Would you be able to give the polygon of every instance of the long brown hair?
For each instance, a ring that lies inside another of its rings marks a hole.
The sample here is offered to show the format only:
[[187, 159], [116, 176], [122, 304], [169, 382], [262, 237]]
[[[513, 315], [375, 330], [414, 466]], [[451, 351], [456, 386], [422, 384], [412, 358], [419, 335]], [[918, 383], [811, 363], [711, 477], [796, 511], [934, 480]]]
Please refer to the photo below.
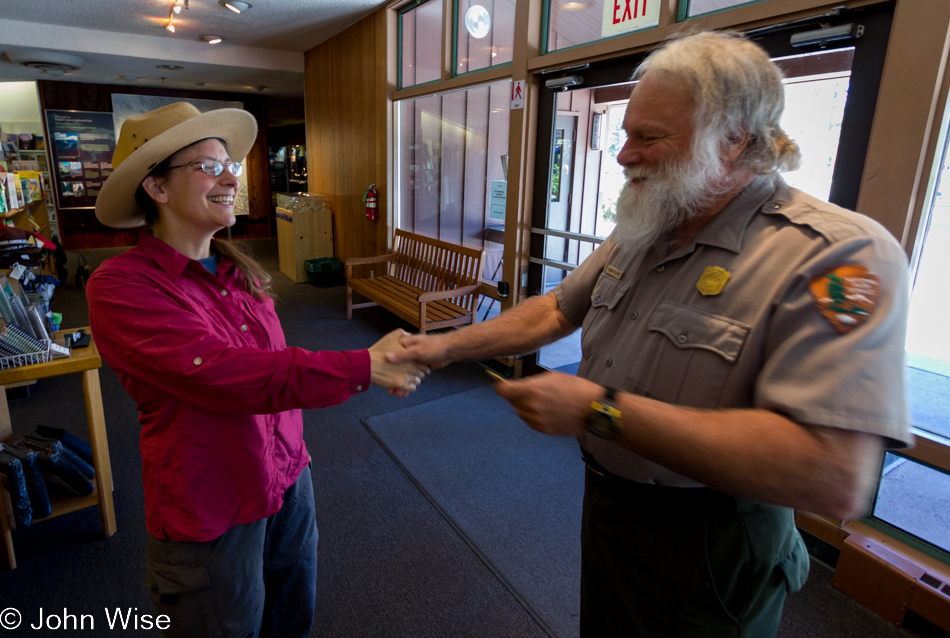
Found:
[[[261, 299], [274, 296], [271, 287], [272, 278], [268, 271], [244, 248], [235, 243], [218, 239], [214, 239], [211, 244], [212, 253], [231, 260], [243, 274], [245, 278], [245, 286], [248, 292], [256, 298]], [[146, 225], [150, 227], [158, 218], [159, 211], [156, 204], [140, 184], [136, 190], [135, 197], [136, 201], [145, 213]], [[162, 176], [167, 172], [172, 158], [183, 150], [209, 139], [217, 139], [227, 149], [225, 141], [219, 138], [205, 138], [180, 149], [158, 164], [148, 175], [153, 177]]]

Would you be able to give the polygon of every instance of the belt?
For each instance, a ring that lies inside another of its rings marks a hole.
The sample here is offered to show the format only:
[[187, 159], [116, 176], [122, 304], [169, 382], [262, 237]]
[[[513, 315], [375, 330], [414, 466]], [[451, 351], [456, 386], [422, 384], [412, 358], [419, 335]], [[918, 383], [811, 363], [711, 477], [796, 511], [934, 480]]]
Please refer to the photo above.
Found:
[[673, 487], [647, 483], [626, 479], [607, 470], [598, 463], [589, 452], [581, 448], [582, 456], [587, 466], [587, 482], [593, 484], [628, 503], [637, 509], [658, 513], [694, 513], [698, 514], [737, 513], [751, 511], [755, 507], [751, 501], [737, 497], [706, 487], [689, 488], [685, 487]]

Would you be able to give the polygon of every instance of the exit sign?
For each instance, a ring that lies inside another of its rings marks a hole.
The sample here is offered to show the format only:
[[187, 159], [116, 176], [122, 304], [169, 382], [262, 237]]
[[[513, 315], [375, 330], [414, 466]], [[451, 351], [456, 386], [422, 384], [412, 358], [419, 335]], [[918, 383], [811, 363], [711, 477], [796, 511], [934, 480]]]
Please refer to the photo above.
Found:
[[658, 23], [660, 0], [605, 0], [602, 30], [602, 37], [608, 37]]

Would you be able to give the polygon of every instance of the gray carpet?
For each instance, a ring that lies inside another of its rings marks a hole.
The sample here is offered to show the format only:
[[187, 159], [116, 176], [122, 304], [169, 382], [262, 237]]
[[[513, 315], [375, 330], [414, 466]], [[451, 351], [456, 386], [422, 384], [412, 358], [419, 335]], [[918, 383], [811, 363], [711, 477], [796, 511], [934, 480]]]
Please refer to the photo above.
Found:
[[580, 566], [580, 524], [584, 474], [577, 443], [574, 439], [548, 437], [531, 430], [516, 417], [510, 405], [488, 386], [363, 421], [371, 431], [500, 576], [557, 637], [578, 635]]

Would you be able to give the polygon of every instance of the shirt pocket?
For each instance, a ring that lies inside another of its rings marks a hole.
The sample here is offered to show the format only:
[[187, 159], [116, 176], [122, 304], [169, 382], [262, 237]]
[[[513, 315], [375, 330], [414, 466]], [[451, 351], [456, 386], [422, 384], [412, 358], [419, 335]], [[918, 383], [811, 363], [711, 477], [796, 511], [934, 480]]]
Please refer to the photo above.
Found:
[[726, 380], [738, 358], [750, 330], [749, 326], [730, 318], [705, 312], [689, 306], [668, 302], [659, 305], [650, 318], [648, 329], [651, 335], [660, 336], [660, 340], [650, 339], [656, 348], [649, 376], [646, 395], [658, 400], [693, 407], [717, 407]]
[[630, 289], [630, 284], [609, 276], [601, 274], [594, 287], [591, 294], [591, 307], [584, 320], [582, 334], [582, 352], [585, 357], [589, 356], [591, 350], [601, 337], [615, 310]]

